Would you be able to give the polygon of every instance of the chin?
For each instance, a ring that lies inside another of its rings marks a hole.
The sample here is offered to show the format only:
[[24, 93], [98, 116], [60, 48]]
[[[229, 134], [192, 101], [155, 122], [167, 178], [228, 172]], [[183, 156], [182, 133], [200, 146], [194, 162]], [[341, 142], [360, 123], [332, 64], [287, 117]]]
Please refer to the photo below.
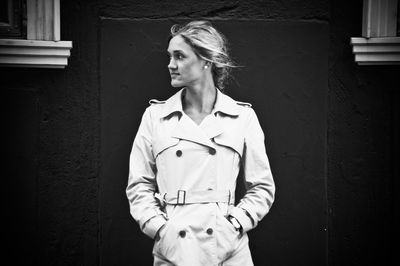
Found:
[[179, 82], [177, 82], [171, 81], [171, 86], [175, 88], [180, 88], [185, 86]]

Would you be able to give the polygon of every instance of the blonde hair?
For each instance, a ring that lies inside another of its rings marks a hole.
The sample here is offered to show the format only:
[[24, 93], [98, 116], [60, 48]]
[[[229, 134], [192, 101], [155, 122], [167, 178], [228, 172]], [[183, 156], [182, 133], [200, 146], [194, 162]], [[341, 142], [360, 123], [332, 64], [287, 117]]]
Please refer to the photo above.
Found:
[[171, 34], [168, 41], [179, 34], [192, 48], [197, 55], [204, 60], [211, 63], [212, 68], [211, 69], [214, 82], [219, 89], [223, 90], [228, 79], [230, 77], [231, 69], [236, 66], [228, 54], [227, 41], [224, 35], [214, 28], [209, 21], [193, 21], [183, 25], [176, 24], [171, 27]]

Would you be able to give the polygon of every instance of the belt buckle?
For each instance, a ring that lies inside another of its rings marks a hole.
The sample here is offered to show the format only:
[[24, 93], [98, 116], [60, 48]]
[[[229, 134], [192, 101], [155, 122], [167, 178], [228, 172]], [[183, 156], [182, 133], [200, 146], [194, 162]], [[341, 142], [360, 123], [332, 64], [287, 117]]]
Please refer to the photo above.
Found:
[[178, 190], [177, 195], [177, 205], [184, 205], [185, 203], [186, 195], [186, 191], [184, 190]]

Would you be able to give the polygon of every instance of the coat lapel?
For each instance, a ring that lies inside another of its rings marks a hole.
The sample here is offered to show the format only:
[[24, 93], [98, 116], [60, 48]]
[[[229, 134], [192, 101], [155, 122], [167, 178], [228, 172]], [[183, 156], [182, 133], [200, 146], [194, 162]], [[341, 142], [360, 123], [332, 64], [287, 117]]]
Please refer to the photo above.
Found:
[[176, 127], [172, 132], [172, 137], [186, 140], [198, 143], [206, 146], [213, 147], [213, 145], [210, 139], [203, 131], [200, 127], [196, 125], [194, 121], [193, 121], [186, 115], [182, 115], [182, 116], [178, 123]]
[[228, 96], [224, 94], [217, 88], [217, 99], [211, 116], [207, 117], [208, 119], [202, 125], [203, 130], [209, 139], [211, 139], [220, 135], [227, 130], [225, 123], [227, 119], [223, 119], [229, 117], [234, 120], [239, 114], [239, 110], [236, 103], [233, 99]]
[[214, 145], [211, 139], [221, 135], [226, 129], [224, 125], [224, 120], [222, 116], [229, 116], [234, 120], [239, 114], [239, 110], [235, 101], [231, 98], [221, 92], [217, 88], [217, 100], [213, 111], [211, 115], [206, 117], [204, 121], [199, 126], [192, 120], [188, 116], [184, 114], [181, 101], [183, 89], [166, 101], [166, 105], [162, 115], [165, 117], [174, 112], [179, 112], [181, 115], [176, 127], [172, 132], [172, 137], [180, 139], [183, 139], [201, 144], [206, 146], [213, 147]]
[[208, 139], [211, 139], [223, 133], [224, 130], [223, 123], [222, 119], [217, 115], [211, 114], [211, 115], [205, 118], [206, 119], [201, 125], [202, 128], [204, 132]]

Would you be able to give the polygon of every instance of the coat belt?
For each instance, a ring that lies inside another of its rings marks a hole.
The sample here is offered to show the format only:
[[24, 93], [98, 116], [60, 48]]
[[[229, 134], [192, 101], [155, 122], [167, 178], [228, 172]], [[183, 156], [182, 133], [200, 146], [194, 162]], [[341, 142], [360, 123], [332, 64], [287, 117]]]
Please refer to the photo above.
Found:
[[175, 205], [181, 205], [189, 204], [208, 203], [219, 202], [223, 203], [234, 204], [234, 198], [230, 190], [208, 190], [200, 191], [180, 190], [176, 190], [178, 191], [167, 192], [159, 194], [160, 193], [156, 193], [155, 196], [160, 202], [163, 206], [164, 204]]

